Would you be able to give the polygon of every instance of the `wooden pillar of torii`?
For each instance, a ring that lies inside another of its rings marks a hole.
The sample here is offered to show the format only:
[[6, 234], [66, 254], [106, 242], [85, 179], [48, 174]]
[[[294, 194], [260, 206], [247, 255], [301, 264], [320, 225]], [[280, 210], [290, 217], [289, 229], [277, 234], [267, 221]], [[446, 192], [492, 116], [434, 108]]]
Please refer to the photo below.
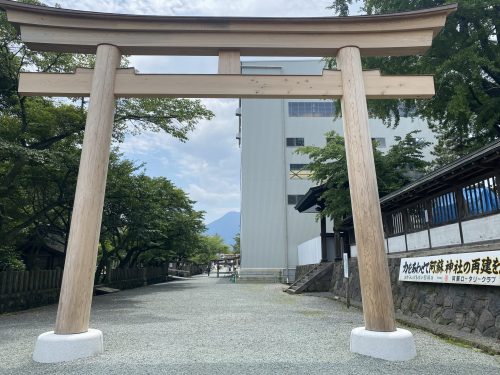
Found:
[[66, 334], [86, 332], [89, 326], [90, 311], [93, 289], [99, 239], [112, 135], [115, 105], [114, 86], [116, 75], [116, 70], [119, 66], [121, 55], [117, 47], [110, 45], [102, 44], [97, 47], [95, 66], [92, 77], [92, 82], [81, 157], [71, 221], [71, 227], [69, 236], [55, 330], [55, 334]]
[[394, 309], [388, 265], [384, 245], [384, 236], [372, 144], [369, 127], [365, 88], [362, 76], [361, 59], [359, 49], [355, 47], [344, 47], [337, 53], [337, 64], [342, 73], [342, 81], [343, 93], [341, 104], [346, 153], [352, 210], [358, 257], [358, 264], [364, 315], [366, 329], [374, 331], [389, 332], [396, 330], [394, 314]]
[[[73, 74], [21, 73], [19, 91], [25, 95], [64, 96], [90, 96], [88, 112], [55, 332], [55, 337], [39, 338], [34, 358], [41, 361], [52, 362], [77, 358], [95, 354], [98, 350], [82, 352], [82, 345], [70, 348], [76, 340], [64, 341], [59, 337], [75, 334], [84, 335], [88, 329], [96, 260], [111, 138], [115, 97], [173, 97], [306, 98], [341, 99], [352, 207], [357, 244], [365, 326], [361, 336], [351, 335], [351, 350], [361, 353], [387, 359], [409, 359], [411, 355], [394, 355], [405, 342], [396, 330], [392, 297], [384, 241], [371, 139], [368, 125], [367, 98], [429, 98], [435, 93], [431, 76], [381, 76], [379, 71], [362, 72], [361, 56], [411, 55], [425, 52], [444, 23], [447, 15], [456, 9], [455, 5], [383, 16], [308, 18], [156, 17], [81, 12], [22, 4], [6, 0], [0, 0], [0, 8], [7, 11], [8, 20], [16, 25], [24, 42], [32, 49], [44, 51], [97, 54], [95, 69], [79, 69]], [[136, 74], [133, 69], [117, 69], [121, 53], [152, 55], [219, 55], [219, 75], [160, 75]], [[312, 76], [282, 75], [240, 75], [240, 56], [327, 56], [336, 54], [339, 71], [324, 71], [322, 75]], [[389, 341], [378, 333], [394, 334]], [[58, 348], [64, 348], [64, 354], [54, 353]]]

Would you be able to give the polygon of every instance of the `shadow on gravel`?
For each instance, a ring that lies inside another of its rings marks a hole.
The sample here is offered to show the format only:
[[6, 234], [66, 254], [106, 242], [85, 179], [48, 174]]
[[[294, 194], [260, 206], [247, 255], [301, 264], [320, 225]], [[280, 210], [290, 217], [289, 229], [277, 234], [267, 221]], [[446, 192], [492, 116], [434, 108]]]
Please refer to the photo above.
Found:
[[341, 374], [399, 374], [403, 372], [407, 375], [432, 373], [487, 374], [497, 374], [498, 367], [476, 364], [461, 366], [459, 372], [453, 363], [423, 363], [414, 360], [407, 362], [389, 362], [367, 358], [360, 356], [356, 356], [346, 361], [334, 362], [306, 362], [270, 361], [262, 362], [258, 361], [232, 362], [219, 362], [173, 363], [166, 357], [163, 363], [123, 363], [127, 361], [105, 365], [97, 363], [80, 362], [84, 367], [75, 367], [80, 361], [76, 361], [72, 364], [47, 365], [33, 364], [16, 368], [18, 374], [31, 373], [35, 369], [37, 374], [53, 374], [55, 370], [57, 373], [86, 374], [92, 373], [100, 374], [104, 368], [108, 374], [190, 374], [216, 374], [220, 375], [227, 374], [257, 374], [261, 375], [270, 374], [330, 374], [334, 373]]
[[130, 304], [134, 305], [142, 303], [142, 298], [147, 297], [174, 292], [182, 292], [188, 290], [196, 289], [201, 287], [194, 283], [176, 282], [167, 282], [169, 283], [155, 284], [132, 289], [128, 289], [115, 293], [106, 295], [94, 296], [92, 307], [98, 309], [113, 304], [118, 304], [123, 305]]
[[[93, 296], [92, 307], [92, 311], [98, 311], [101, 313], [112, 305], [115, 314], [117, 310], [126, 309], [132, 309], [141, 306], [143, 302], [141, 300], [142, 297], [173, 292], [178, 292], [200, 288], [199, 284], [181, 281], [171, 281], [165, 283], [148, 285], [143, 287], [122, 290], [116, 293]], [[40, 318], [50, 317], [51, 321], [55, 319], [55, 314], [58, 304], [52, 304], [5, 314], [0, 314], [0, 325], [12, 323], [16, 324], [22, 324], [21, 318], [25, 315], [30, 315], [31, 319], [34, 314]]]
[[108, 299], [113, 299], [113, 297], [130, 296], [146, 296], [161, 293], [175, 292], [182, 291], [189, 289], [196, 289], [201, 287], [195, 283], [191, 283], [182, 281], [176, 281], [170, 282], [157, 284], [153, 284], [141, 287], [129, 289], [120, 290], [120, 292], [105, 295], [93, 296], [95, 302]]

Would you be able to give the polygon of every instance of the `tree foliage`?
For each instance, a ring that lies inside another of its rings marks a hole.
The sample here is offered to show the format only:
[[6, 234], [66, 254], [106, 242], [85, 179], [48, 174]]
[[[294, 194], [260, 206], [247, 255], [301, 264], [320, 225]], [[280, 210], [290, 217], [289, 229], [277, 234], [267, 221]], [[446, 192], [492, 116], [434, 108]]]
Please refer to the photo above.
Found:
[[193, 209], [193, 203], [183, 191], [164, 178], [152, 178], [141, 173], [136, 173], [140, 167], [127, 160], [119, 159], [115, 154], [111, 161], [101, 230], [99, 259], [96, 274], [100, 275], [103, 268], [111, 264], [121, 268], [126, 268], [138, 266], [158, 265], [171, 262], [182, 263], [187, 261], [196, 254], [202, 254], [206, 250], [203, 246], [203, 239], [201, 234], [205, 229], [203, 222], [203, 213]]
[[240, 233], [237, 233], [234, 238], [234, 244], [232, 246], [232, 252], [236, 254], [240, 254]]
[[193, 263], [197, 265], [204, 266], [209, 265], [211, 261], [218, 259], [218, 254], [226, 254], [230, 252], [230, 247], [224, 243], [224, 240], [218, 234], [213, 236], [201, 236], [200, 241], [197, 247], [193, 248], [194, 252], [193, 255], [188, 259]]
[[[351, 207], [344, 138], [332, 131], [326, 134], [327, 142], [325, 147], [309, 146], [302, 147], [297, 150], [298, 153], [308, 155], [310, 162], [307, 167], [312, 173], [311, 179], [318, 184], [326, 184], [327, 190], [321, 195], [325, 208], [320, 214], [333, 218], [335, 226], [339, 226], [344, 218], [351, 214]], [[428, 165], [423, 159], [423, 149], [430, 144], [417, 141], [415, 137], [417, 130], [408, 134], [404, 138], [395, 137], [396, 143], [384, 154], [377, 149], [375, 142], [373, 148], [379, 193], [381, 197], [405, 185], [423, 174]]]
[[[380, 14], [414, 10], [444, 5], [448, 3], [458, 2], [458, 11], [448, 17], [444, 28], [435, 38], [432, 46], [424, 56], [390, 57], [373, 57], [363, 59], [363, 66], [368, 69], [381, 69], [384, 74], [434, 74], [436, 94], [431, 100], [375, 100], [369, 102], [369, 110], [372, 116], [383, 118], [387, 125], [397, 126], [402, 111], [428, 120], [430, 128], [437, 133], [438, 141], [435, 151], [438, 166], [471, 152], [499, 136], [494, 127], [500, 125], [500, 53], [498, 42], [498, 36], [500, 28], [500, 0], [365, 0], [359, 2], [362, 6], [361, 10], [369, 14]], [[331, 7], [338, 15], [348, 15], [352, 0], [334, 0]], [[330, 65], [335, 65], [334, 59], [329, 59]]]
[[[58, 242], [65, 247], [68, 233], [86, 116], [87, 101], [83, 97], [65, 100], [41, 97], [24, 97], [18, 91], [18, 79], [20, 71], [61, 72], [73, 72], [77, 66], [93, 67], [95, 56], [52, 53], [40, 53], [29, 50], [22, 42], [14, 29], [7, 21], [4, 13], [0, 11], [0, 269], [30, 267], [30, 255], [49, 240]], [[191, 255], [190, 242], [196, 243], [204, 229], [202, 212], [195, 211], [187, 195], [164, 178], [151, 178], [141, 173], [141, 167], [125, 159], [114, 150], [111, 156], [100, 245], [100, 267], [110, 259], [122, 266], [160, 262], [169, 259], [186, 259]], [[186, 141], [189, 133], [200, 120], [212, 118], [213, 114], [197, 100], [179, 99], [119, 99], [117, 103], [113, 137], [116, 145], [129, 133], [136, 134], [146, 131], [165, 132], [181, 141]], [[127, 59], [123, 58], [122, 66], [127, 66]], [[34, 0], [24, 2], [41, 4]]]

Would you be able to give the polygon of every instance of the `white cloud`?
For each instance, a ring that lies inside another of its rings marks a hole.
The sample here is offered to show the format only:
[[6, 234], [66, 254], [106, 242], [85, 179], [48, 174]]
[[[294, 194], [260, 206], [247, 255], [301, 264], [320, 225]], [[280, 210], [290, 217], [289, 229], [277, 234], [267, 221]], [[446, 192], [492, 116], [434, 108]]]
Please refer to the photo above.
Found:
[[[146, 162], [146, 173], [155, 176], [164, 175], [188, 193], [192, 199], [197, 201], [196, 207], [207, 211], [206, 218], [207, 223], [216, 219], [231, 210], [239, 210], [240, 202], [240, 155], [235, 136], [238, 125], [234, 112], [239, 103], [235, 100], [212, 99], [203, 101], [217, 116], [211, 121], [202, 121], [191, 135], [187, 143], [182, 143], [165, 134], [157, 133], [145, 133], [141, 135], [127, 138], [120, 148], [127, 158], [141, 162]], [[325, 8], [331, 4], [331, 0], [238, 0], [110, 0], [106, 1], [90, 0], [44, 0], [47, 5], [59, 4], [64, 8], [103, 12], [136, 14], [188, 16], [232, 16], [287, 17], [332, 16], [332, 11]], [[132, 56], [130, 60], [132, 66], [144, 73], [215, 73], [217, 69], [217, 57]]]
[[136, 68], [141, 73], [165, 73], [188, 74], [214, 74], [217, 72], [218, 58], [205, 56], [201, 57], [173, 56], [131, 56], [129, 59], [130, 65]]
[[155, 133], [149, 132], [136, 136], [128, 136], [120, 148], [127, 158], [147, 162], [146, 170], [148, 174], [156, 176], [161, 175], [168, 178], [188, 193], [193, 200], [197, 201], [196, 207], [207, 212], [206, 217], [206, 223], [211, 222], [229, 211], [238, 211], [240, 198], [240, 154], [235, 136], [238, 126], [238, 121], [234, 113], [239, 101], [228, 99], [204, 100], [204, 104], [215, 113], [215, 118], [210, 121], [202, 120], [190, 135], [187, 142], [183, 143], [163, 133]]
[[331, 5], [331, 0], [311, 0], [307, 1], [301, 0], [241, 0], [237, 1], [233, 0], [110, 0], [106, 1], [86, 0], [44, 0], [49, 5], [59, 4], [65, 8], [104, 12], [135, 14], [178, 16], [267, 16], [271, 17], [324, 16], [332, 15], [331, 10], [326, 10], [327, 6]]

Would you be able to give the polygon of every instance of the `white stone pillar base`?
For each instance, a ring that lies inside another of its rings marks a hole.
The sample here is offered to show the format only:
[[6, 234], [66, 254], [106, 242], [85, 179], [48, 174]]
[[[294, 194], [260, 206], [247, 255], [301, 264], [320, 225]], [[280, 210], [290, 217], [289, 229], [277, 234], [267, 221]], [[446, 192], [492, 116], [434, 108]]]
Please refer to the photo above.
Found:
[[33, 356], [33, 361], [44, 363], [53, 363], [71, 361], [80, 358], [89, 357], [103, 353], [103, 336], [101, 330], [90, 329], [86, 332], [77, 334], [70, 334], [64, 335], [56, 334], [52, 331], [41, 334], [37, 339]]
[[404, 361], [412, 359], [416, 356], [416, 350], [414, 340], [412, 333], [407, 330], [398, 328], [395, 332], [382, 332], [365, 330], [365, 327], [359, 327], [352, 330], [350, 338], [350, 348], [351, 352], [357, 353], [368, 356], [382, 359], [390, 361]]

